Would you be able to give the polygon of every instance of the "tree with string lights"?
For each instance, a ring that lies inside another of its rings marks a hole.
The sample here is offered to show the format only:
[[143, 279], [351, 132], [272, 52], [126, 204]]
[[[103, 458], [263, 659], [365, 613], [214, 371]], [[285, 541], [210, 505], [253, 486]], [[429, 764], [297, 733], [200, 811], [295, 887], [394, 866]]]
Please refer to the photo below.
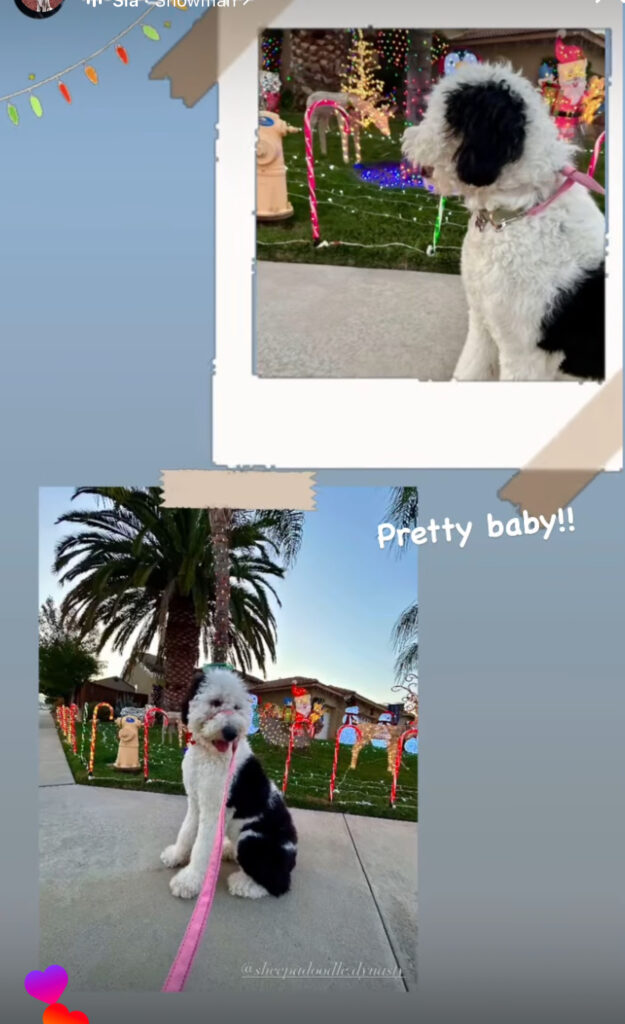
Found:
[[[215, 581], [215, 599], [212, 646], [213, 662], [219, 664], [227, 663], [231, 653], [235, 649], [231, 620], [233, 594], [231, 584], [231, 532], [246, 514], [225, 508], [214, 508], [209, 510]], [[255, 524], [280, 555], [286, 567], [292, 566], [301, 546], [303, 531], [304, 513], [290, 510], [262, 510], [255, 514]]]
[[[381, 79], [376, 76], [381, 64], [374, 44], [364, 38], [362, 30], [358, 29], [347, 57], [347, 65], [341, 80], [340, 91], [376, 106], [383, 98], [384, 85]], [[371, 120], [365, 120], [361, 123], [365, 128]]]
[[433, 36], [431, 31], [409, 30], [406, 48], [405, 86], [405, 120], [410, 124], [417, 124], [423, 116], [426, 98], [432, 83], [432, 54]]

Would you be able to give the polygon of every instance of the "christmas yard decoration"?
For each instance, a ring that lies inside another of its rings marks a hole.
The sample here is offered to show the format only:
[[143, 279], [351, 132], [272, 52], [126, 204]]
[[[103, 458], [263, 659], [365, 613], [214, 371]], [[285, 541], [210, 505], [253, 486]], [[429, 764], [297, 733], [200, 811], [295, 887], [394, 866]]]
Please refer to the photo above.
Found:
[[383, 97], [383, 82], [375, 76], [380, 66], [379, 58], [374, 44], [364, 38], [362, 30], [358, 29], [355, 34], [353, 43], [348, 54], [347, 65], [341, 80], [341, 92], [373, 105], [379, 104]]
[[76, 727], [76, 717], [79, 711], [78, 706], [74, 703], [72, 703], [69, 708], [69, 734], [68, 738], [72, 748], [72, 753], [77, 754]]
[[541, 64], [539, 69], [537, 82], [542, 98], [550, 113], [553, 111], [553, 106], [558, 94], [558, 66], [555, 58], [547, 58]]
[[397, 791], [397, 784], [402, 757], [403, 750], [407, 740], [418, 737], [418, 728], [416, 725], [406, 730], [399, 738], [397, 745], [396, 756], [393, 771], [393, 776], [390, 799], [391, 806], [395, 807]]
[[[95, 757], [95, 750], [97, 729], [99, 713], [101, 708], [106, 708], [109, 712], [109, 720], [113, 721], [115, 716], [113, 707], [106, 702], [100, 702], [94, 707], [92, 721], [90, 748], [88, 768], [89, 777], [93, 777], [93, 769]], [[83, 724], [83, 732], [86, 728], [86, 721]]]
[[333, 801], [336, 782], [336, 778], [338, 763], [339, 749], [341, 744], [345, 744], [349, 745], [359, 742], [362, 738], [361, 727], [355, 719], [359, 708], [347, 709], [347, 714], [350, 718], [342, 724], [337, 731], [335, 741], [335, 746], [332, 770], [331, 774], [329, 792], [329, 798], [331, 802]]
[[[457, 50], [447, 43], [437, 50], [438, 57], [436, 61], [440, 77], [445, 76], [455, 72], [460, 66], [480, 63], [480, 57], [472, 51], [461, 49]], [[434, 46], [432, 50], [434, 55]]]
[[276, 72], [264, 70], [260, 72], [259, 81], [259, 98], [261, 110], [265, 110], [275, 113], [279, 112], [281, 86], [280, 77]]
[[313, 142], [312, 135], [312, 118], [316, 110], [322, 107], [333, 108], [343, 119], [345, 131], [348, 135], [351, 129], [349, 116], [344, 108], [332, 100], [318, 100], [309, 107], [306, 111], [304, 122], [304, 127], [306, 162], [309, 192], [309, 198], [313, 240], [314, 245], [320, 244], [320, 233], [314, 164]]
[[283, 707], [268, 702], [263, 705], [259, 718], [260, 733], [267, 742], [276, 746], [285, 746], [287, 750], [281, 791], [285, 792], [287, 787], [293, 750], [308, 747], [317, 731], [325, 709], [321, 701], [312, 702], [310, 692], [294, 683], [292, 687], [293, 700], [286, 698]]
[[161, 739], [162, 743], [173, 744], [176, 739], [179, 747], [182, 747], [184, 738], [185, 729], [182, 720], [181, 712], [169, 712], [169, 717], [167, 721], [164, 719], [162, 724]]
[[138, 771], [141, 767], [139, 759], [139, 733], [142, 723], [134, 715], [127, 715], [117, 719], [115, 723], [118, 728], [118, 737], [119, 743], [117, 756], [114, 766], [118, 771]]
[[165, 722], [169, 721], [168, 715], [161, 708], [155, 707], [150, 707], [146, 712], [143, 723], [144, 733], [143, 768], [144, 777], [146, 782], [149, 782], [149, 733], [150, 727], [154, 722], [154, 717], [158, 712], [162, 715]]
[[571, 142], [575, 139], [582, 117], [587, 91], [587, 72], [588, 62], [582, 49], [575, 45], [568, 45], [559, 37], [556, 41], [555, 51], [558, 64], [558, 94], [554, 103], [553, 112], [556, 125], [562, 138]]
[[590, 79], [585, 96], [581, 117], [581, 123], [586, 125], [591, 123], [604, 111], [605, 97], [605, 78], [598, 76], [594, 76]]
[[254, 694], [250, 694], [249, 697], [250, 703], [252, 710], [252, 714], [250, 726], [248, 733], [248, 735], [254, 735], [259, 731], [260, 725], [260, 717], [258, 709], [258, 697]]
[[350, 769], [354, 770], [357, 768], [359, 755], [363, 747], [369, 743], [375, 746], [384, 746], [387, 750], [387, 770], [392, 773], [394, 769], [398, 740], [402, 730], [401, 726], [391, 724], [391, 716], [387, 713], [383, 713], [377, 722], [358, 723], [359, 735], [352, 748]]
[[[440, 57], [439, 66], [441, 75], [447, 75], [455, 73], [463, 65], [479, 63], [479, 58], [472, 51], [454, 51], [450, 50]], [[426, 251], [429, 256], [435, 256], [441, 233], [446, 203], [446, 196], [440, 196], [431, 244]]]
[[282, 139], [288, 134], [302, 130], [290, 125], [275, 114], [267, 110], [262, 110], [259, 115], [259, 124], [257, 150], [257, 219], [265, 221], [283, 220], [293, 216], [294, 209], [287, 195], [286, 167], [283, 154]]

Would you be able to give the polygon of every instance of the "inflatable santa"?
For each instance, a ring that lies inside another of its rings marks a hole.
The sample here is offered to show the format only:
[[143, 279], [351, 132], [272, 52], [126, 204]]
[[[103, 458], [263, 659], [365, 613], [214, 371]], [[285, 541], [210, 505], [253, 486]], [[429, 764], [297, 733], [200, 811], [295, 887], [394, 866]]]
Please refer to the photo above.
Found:
[[556, 41], [555, 52], [558, 63], [558, 94], [553, 106], [553, 112], [556, 125], [562, 138], [571, 141], [575, 139], [582, 117], [587, 86], [587, 60], [582, 49], [575, 45], [567, 45], [559, 37]]

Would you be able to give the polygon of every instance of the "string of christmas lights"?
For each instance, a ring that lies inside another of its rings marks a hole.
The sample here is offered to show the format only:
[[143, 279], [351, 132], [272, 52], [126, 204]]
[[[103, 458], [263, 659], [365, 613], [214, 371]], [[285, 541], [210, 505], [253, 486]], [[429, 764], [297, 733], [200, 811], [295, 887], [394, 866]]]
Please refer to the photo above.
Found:
[[[0, 97], [0, 103], [7, 103], [6, 109], [9, 120], [17, 127], [20, 123], [20, 116], [17, 106], [12, 101], [23, 96], [28, 96], [31, 110], [38, 119], [44, 114], [42, 102], [34, 92], [52, 83], [57, 83], [59, 92], [67, 104], [72, 104], [71, 92], [63, 79], [76, 70], [82, 67], [87, 78], [93, 85], [99, 84], [99, 75], [92, 62], [114, 46], [118, 59], [126, 66], [129, 62], [128, 50], [119, 42], [149, 16], [151, 12], [149, 8], [134, 21], [134, 22], [111, 39], [106, 44], [84, 58], [56, 73], [38, 81], [34, 81], [28, 86]], [[160, 41], [160, 34], [152, 25], [142, 24], [143, 34], [152, 41]]]
[[282, 32], [278, 32], [269, 30], [263, 33], [261, 42], [262, 58], [261, 66], [263, 71], [278, 72], [281, 64], [282, 42]]
[[88, 720], [88, 715], [89, 705], [86, 703], [83, 708], [81, 719], [81, 739], [79, 756], [82, 763], [87, 767], [87, 762], [84, 755], [85, 738], [87, 733], [86, 724]]

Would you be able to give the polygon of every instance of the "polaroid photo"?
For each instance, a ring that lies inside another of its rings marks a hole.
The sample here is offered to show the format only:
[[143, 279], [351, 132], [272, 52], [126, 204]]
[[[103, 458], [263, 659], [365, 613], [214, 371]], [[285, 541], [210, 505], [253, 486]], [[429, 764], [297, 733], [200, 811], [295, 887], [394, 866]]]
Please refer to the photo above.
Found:
[[[171, 507], [161, 487], [43, 487], [40, 491], [39, 681], [40, 818], [40, 957], [82, 992], [240, 992], [247, 982], [256, 996], [276, 993], [276, 981], [296, 980], [298, 993], [373, 991], [404, 994], [416, 988], [418, 763], [419, 746], [417, 546], [392, 544], [391, 533], [417, 527], [417, 487], [322, 485], [299, 506], [283, 507], [284, 475], [263, 473], [265, 484], [246, 473], [241, 484], [258, 502], [262, 488], [272, 507]], [[147, 909], [157, 920], [158, 939], [145, 956]], [[229, 484], [219, 472], [209, 486], [214, 500], [223, 500]]]
[[[213, 389], [213, 456], [225, 466], [522, 468], [589, 409], [605, 450], [595, 468], [621, 469], [622, 398], [607, 413], [607, 387], [617, 387], [622, 367], [622, 4], [618, 2], [529, 3], [513, 11], [485, 2], [468, 17], [465, 4], [447, 1], [415, 26], [403, 5], [291, 1], [269, 18], [244, 37], [241, 26], [250, 8], [220, 20], [219, 45], [228, 55], [220, 71], [216, 188], [216, 353]], [[589, 468], [577, 444], [566, 468]]]

